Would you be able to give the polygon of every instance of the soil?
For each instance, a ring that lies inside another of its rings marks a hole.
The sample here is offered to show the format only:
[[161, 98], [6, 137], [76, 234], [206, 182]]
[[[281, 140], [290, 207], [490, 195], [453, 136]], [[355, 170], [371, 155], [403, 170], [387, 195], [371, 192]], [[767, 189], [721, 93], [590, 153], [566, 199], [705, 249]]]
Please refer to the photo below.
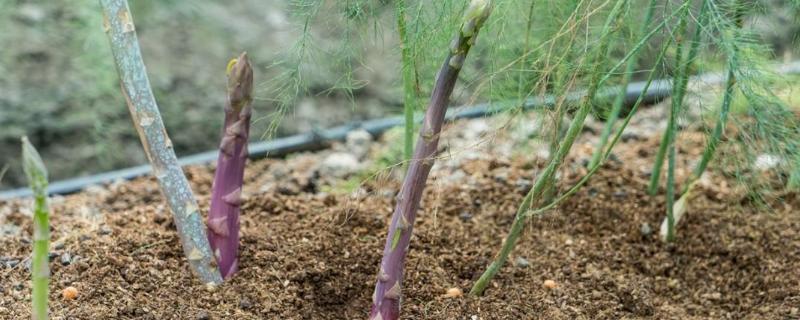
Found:
[[[642, 135], [628, 136], [613, 158], [584, 188], [557, 209], [532, 220], [508, 263], [481, 298], [469, 297], [466, 292], [490, 262], [510, 226], [515, 210], [530, 183], [544, 163], [525, 154], [483, 152], [502, 146], [506, 135], [481, 135], [487, 143], [470, 148], [479, 156], [463, 155], [456, 161], [444, 160], [435, 167], [416, 222], [405, 273], [402, 312], [405, 319], [800, 319], [800, 205], [795, 194], [781, 194], [768, 211], [750, 205], [745, 194], [719, 175], [711, 174], [701, 183], [678, 230], [678, 241], [668, 245], [658, 241], [657, 230], [665, 213], [663, 193], [653, 198], [645, 193], [649, 166], [660, 137]], [[82, 193], [53, 199], [51, 310], [54, 319], [366, 319], [398, 181], [391, 175], [365, 182], [356, 192], [323, 192], [311, 169], [321, 156], [306, 153], [284, 160], [261, 160], [249, 164], [243, 209], [240, 272], [212, 292], [194, 279], [183, 256], [171, 217], [152, 177], [90, 189]], [[30, 250], [31, 225], [27, 200], [0, 203], [0, 249], [0, 319], [30, 318], [30, 285], [26, 265]], [[593, 134], [589, 130], [565, 165], [560, 180], [562, 191], [581, 177]], [[208, 195], [214, 168], [194, 167], [186, 170], [197, 195]], [[694, 159], [702, 147], [702, 137], [688, 133], [681, 140], [681, 159]], [[76, 300], [63, 300], [61, 291], [70, 285], [79, 291]], [[455, 136], [475, 122], [459, 122], [447, 128]], [[459, 288], [466, 294], [453, 297], [444, 295], [451, 288]], [[450, 151], [456, 143], [445, 138], [442, 147]], [[208, 206], [208, 196], [201, 196], [201, 205]], [[556, 287], [544, 286], [545, 280], [553, 280]]]

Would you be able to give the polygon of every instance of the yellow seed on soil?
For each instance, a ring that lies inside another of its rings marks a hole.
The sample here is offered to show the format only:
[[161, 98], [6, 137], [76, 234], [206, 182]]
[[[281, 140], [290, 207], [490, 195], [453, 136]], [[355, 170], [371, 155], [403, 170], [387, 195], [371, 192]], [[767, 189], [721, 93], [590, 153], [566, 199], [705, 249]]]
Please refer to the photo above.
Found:
[[554, 289], [557, 287], [557, 283], [553, 280], [547, 279], [549, 280], [545, 280], [543, 284], [544, 287], [550, 289]]
[[63, 298], [66, 300], [73, 300], [77, 298], [79, 292], [78, 291], [75, 287], [70, 286], [63, 289], [62, 294]]
[[463, 291], [459, 288], [449, 288], [446, 292], [445, 296], [451, 298], [460, 297], [463, 295]]

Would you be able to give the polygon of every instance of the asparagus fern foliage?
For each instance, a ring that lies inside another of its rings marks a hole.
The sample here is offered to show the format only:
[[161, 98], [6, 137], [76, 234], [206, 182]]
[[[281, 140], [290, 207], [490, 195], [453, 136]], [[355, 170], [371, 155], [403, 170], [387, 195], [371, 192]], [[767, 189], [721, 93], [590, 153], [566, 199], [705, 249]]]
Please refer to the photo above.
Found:
[[492, 4], [490, 0], [473, 0], [466, 10], [458, 32], [451, 45], [447, 56], [439, 71], [432, 96], [424, 117], [415, 151], [406, 174], [391, 221], [373, 297], [373, 303], [369, 318], [373, 320], [392, 320], [399, 319], [403, 269], [404, 262], [408, 249], [416, 214], [429, 172], [434, 162], [439, 138], [450, 96], [454, 88], [458, 75], [479, 31], [491, 12]]
[[237, 270], [238, 245], [239, 239], [239, 218], [244, 171], [245, 165], [248, 155], [247, 145], [250, 127], [253, 84], [253, 71], [246, 53], [242, 53], [238, 58], [230, 61], [228, 69], [227, 99], [224, 111], [225, 117], [216, 170], [212, 190], [211, 206], [208, 217], [209, 241], [217, 260], [220, 273], [225, 278], [232, 276]]

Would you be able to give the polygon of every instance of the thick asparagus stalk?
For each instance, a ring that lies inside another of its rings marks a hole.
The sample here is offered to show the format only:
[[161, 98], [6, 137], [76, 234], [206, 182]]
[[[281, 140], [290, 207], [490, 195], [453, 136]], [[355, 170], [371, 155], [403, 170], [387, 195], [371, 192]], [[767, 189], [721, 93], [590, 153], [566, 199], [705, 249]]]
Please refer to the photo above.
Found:
[[437, 76], [435, 87], [422, 124], [415, 151], [398, 197], [397, 205], [393, 214], [375, 289], [373, 296], [373, 304], [369, 318], [375, 320], [392, 320], [399, 319], [403, 268], [412, 233], [413, 225], [428, 175], [433, 164], [439, 137], [450, 96], [454, 88], [458, 74], [470, 49], [473, 45], [479, 30], [490, 14], [492, 6], [491, 0], [472, 0], [466, 11], [458, 32], [450, 47], [449, 52]]
[[34, 196], [33, 236], [32, 275], [32, 298], [33, 320], [48, 319], [48, 303], [49, 261], [49, 242], [50, 238], [49, 223], [49, 211], [47, 203], [47, 188], [48, 184], [46, 168], [38, 153], [26, 137], [22, 137], [22, 154], [24, 171]]
[[184, 253], [197, 276], [208, 285], [220, 284], [222, 280], [215, 263], [196, 200], [185, 176], [178, 163], [150, 86], [141, 54], [132, 17], [126, 0], [100, 0], [104, 16], [104, 28], [110, 41], [111, 49], [120, 78], [122, 90], [134, 124], [154, 173], [171, 209], [183, 247]]
[[208, 218], [209, 240], [219, 266], [219, 270], [223, 277], [227, 278], [237, 272], [237, 259], [238, 255], [240, 198], [243, 181], [244, 169], [248, 154], [247, 144], [249, 135], [253, 81], [253, 72], [246, 53], [242, 53], [237, 59], [232, 60], [229, 64], [226, 105], [224, 109], [225, 117], [219, 154], [212, 191], [211, 207]]

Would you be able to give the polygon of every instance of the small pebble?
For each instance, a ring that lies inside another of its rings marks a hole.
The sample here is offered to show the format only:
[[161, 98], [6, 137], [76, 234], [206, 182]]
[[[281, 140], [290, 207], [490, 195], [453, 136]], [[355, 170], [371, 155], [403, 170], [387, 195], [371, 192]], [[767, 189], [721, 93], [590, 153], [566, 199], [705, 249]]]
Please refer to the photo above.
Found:
[[61, 255], [60, 260], [61, 264], [65, 266], [69, 266], [72, 261], [72, 257], [70, 253], [69, 252], [65, 252]]
[[19, 264], [20, 260], [18, 259], [10, 259], [3, 261], [3, 262], [6, 268], [14, 268]]
[[78, 291], [75, 287], [70, 286], [63, 289], [62, 293], [62, 297], [66, 300], [73, 300], [77, 298], [79, 292]]
[[532, 185], [532, 181], [528, 179], [520, 178], [515, 183], [517, 190], [522, 192], [526, 192], [531, 189]]
[[112, 229], [110, 227], [106, 226], [101, 226], [98, 232], [99, 235], [108, 235], [112, 233]]
[[545, 280], [543, 284], [544, 287], [550, 289], [554, 289], [557, 287], [557, 283], [553, 280], [547, 279], [549, 280]]
[[642, 223], [640, 227], [640, 231], [642, 235], [646, 237], [652, 234], [652, 229], [648, 223]]
[[455, 287], [447, 290], [445, 296], [451, 298], [461, 297], [463, 295], [463, 291], [459, 288], [455, 288]]
[[529, 266], [530, 265], [529, 261], [524, 258], [520, 257], [517, 257], [515, 261], [515, 265], [518, 267], [525, 268]]
[[211, 318], [207, 311], [201, 311], [197, 314], [196, 319], [199, 320], [210, 320]]
[[240, 302], [240, 308], [244, 310], [246, 310], [252, 308], [252, 303], [249, 299], [245, 297], [246, 298], [242, 298]]

